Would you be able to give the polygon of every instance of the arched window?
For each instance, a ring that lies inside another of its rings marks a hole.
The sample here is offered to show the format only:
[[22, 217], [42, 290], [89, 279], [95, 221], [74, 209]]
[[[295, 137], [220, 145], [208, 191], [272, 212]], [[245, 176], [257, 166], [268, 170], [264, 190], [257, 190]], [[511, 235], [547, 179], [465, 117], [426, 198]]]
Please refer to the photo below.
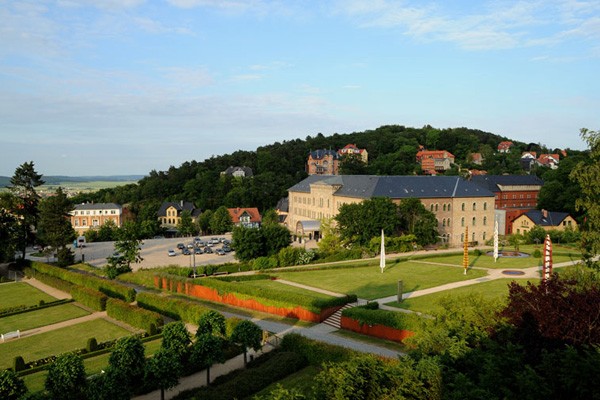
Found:
[[464, 242], [464, 233], [461, 233], [461, 242]]
[[438, 212], [438, 205], [436, 202], [435, 207], [435, 212]]
[[465, 211], [465, 203], [462, 203], [461, 209], [463, 210], [461, 211]]
[[475, 226], [476, 224], [476, 217], [473, 217], [472, 220], [472, 225]]
[[475, 232], [473, 232], [472, 235], [472, 242], [475, 242]]
[[485, 243], [486, 239], [486, 233], [484, 230], [483, 235], [483, 240]]
[[476, 211], [476, 205], [475, 201], [472, 205], [473, 212], [474, 211]]
[[443, 206], [443, 210], [445, 213], [446, 209], [446, 204], [444, 204]]
[[449, 203], [447, 209], [449, 211], [451, 211], [451, 206]]
[[430, 211], [433, 212], [434, 210], [434, 206], [432, 203], [430, 206]]
[[486, 226], [487, 224], [487, 217], [484, 216], [483, 219], [483, 225]]
[[451, 224], [450, 219], [449, 217], [447, 220], [447, 225], [449, 228]]
[[442, 226], [445, 227], [446, 225], [446, 219], [443, 219], [442, 222]]
[[484, 201], [483, 206], [484, 211], [487, 210], [487, 202], [485, 202]]
[[461, 220], [461, 227], [464, 227], [465, 221], [464, 217], [462, 217]]

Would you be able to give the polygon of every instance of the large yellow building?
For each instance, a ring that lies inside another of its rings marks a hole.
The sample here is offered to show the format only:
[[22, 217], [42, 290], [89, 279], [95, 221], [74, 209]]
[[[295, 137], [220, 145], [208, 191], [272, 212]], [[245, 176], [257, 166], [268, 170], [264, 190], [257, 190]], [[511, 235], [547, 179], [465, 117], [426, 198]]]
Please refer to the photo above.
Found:
[[113, 203], [86, 203], [76, 205], [70, 213], [70, 217], [72, 226], [78, 235], [82, 235], [90, 229], [98, 229], [103, 225], [109, 221], [113, 222], [116, 227], [121, 227], [123, 210], [121, 205]]
[[468, 242], [484, 243], [492, 238], [494, 226], [494, 194], [488, 190], [458, 177], [446, 176], [392, 176], [346, 175], [331, 176], [313, 175], [288, 189], [289, 209], [286, 224], [293, 235], [310, 238], [319, 237], [320, 220], [334, 218], [343, 204], [358, 203], [374, 197], [387, 197], [398, 204], [404, 199], [419, 198], [426, 208], [434, 213], [438, 221], [439, 240], [452, 246], [459, 246], [464, 240], [465, 226], [469, 228]]

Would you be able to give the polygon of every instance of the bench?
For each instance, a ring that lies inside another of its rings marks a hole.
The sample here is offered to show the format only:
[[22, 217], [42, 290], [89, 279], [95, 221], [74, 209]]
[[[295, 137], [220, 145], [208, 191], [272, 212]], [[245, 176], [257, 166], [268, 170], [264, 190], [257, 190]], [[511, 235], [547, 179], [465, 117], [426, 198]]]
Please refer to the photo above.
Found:
[[6, 341], [7, 339], [20, 338], [20, 331], [18, 330], [16, 331], [10, 332], [3, 334], [0, 335], [2, 342]]
[[226, 275], [230, 273], [226, 271], [222, 271], [224, 272], [216, 272], [211, 275], [215, 276], [222, 275]]
[[204, 274], [191, 274], [190, 277], [192, 278], [196, 278], [205, 277], [208, 275]]

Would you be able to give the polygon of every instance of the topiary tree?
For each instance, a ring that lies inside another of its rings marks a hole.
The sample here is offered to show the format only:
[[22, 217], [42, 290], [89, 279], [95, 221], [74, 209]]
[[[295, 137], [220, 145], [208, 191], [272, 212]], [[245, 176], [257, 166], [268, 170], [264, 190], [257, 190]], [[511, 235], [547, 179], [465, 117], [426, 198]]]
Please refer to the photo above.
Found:
[[226, 326], [225, 317], [221, 314], [213, 310], [211, 310], [201, 315], [198, 322], [198, 329], [195, 337], [200, 337], [201, 335], [208, 334], [218, 336], [224, 336], [226, 332]]
[[183, 369], [180, 360], [175, 352], [161, 347], [147, 363], [146, 370], [145, 381], [148, 383], [152, 383], [160, 388], [161, 392], [161, 400], [165, 400], [164, 391], [174, 387], [179, 383], [179, 377], [181, 376]]
[[16, 400], [21, 398], [27, 393], [27, 389], [23, 381], [14, 371], [10, 370], [0, 370], [0, 398], [6, 400]]
[[262, 329], [254, 323], [248, 320], [244, 320], [235, 326], [230, 337], [231, 341], [242, 346], [243, 347], [244, 361], [245, 366], [247, 363], [247, 349], [252, 348], [256, 351], [262, 347]]
[[49, 368], [47, 377], [45, 383], [45, 387], [52, 399], [59, 400], [67, 400], [84, 398], [87, 384], [86, 375], [82, 359], [81, 357], [72, 353], [66, 353], [58, 356], [53, 364]]
[[162, 347], [177, 354], [184, 366], [186, 364], [189, 356], [191, 341], [190, 335], [185, 325], [182, 321], [177, 321], [165, 325], [163, 328], [163, 336]]
[[133, 393], [133, 386], [139, 383], [143, 377], [146, 360], [145, 357], [145, 349], [141, 339], [137, 336], [129, 336], [118, 339], [110, 356], [107, 372], [110, 376], [113, 372], [117, 373], [115, 377], [127, 390], [129, 393]]
[[213, 335], [208, 333], [203, 333], [198, 336], [192, 348], [191, 359], [191, 364], [198, 368], [206, 367], [206, 386], [210, 385], [210, 368], [213, 364], [225, 361], [223, 348], [224, 344], [224, 340], [222, 337]]

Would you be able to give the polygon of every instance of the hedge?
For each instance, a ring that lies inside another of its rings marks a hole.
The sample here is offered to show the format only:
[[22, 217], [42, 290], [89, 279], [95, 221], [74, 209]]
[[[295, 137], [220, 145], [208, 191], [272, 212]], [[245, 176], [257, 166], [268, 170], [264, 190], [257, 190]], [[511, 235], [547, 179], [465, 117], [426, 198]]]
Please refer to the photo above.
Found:
[[[204, 278], [205, 279], [195, 280], [192, 283], [214, 289], [222, 296], [229, 293], [236, 295], [239, 299], [244, 297], [254, 299], [259, 302], [271, 305], [277, 305], [286, 308], [292, 308], [299, 306], [307, 310], [318, 314], [324, 309], [338, 306], [342, 306], [350, 302], [356, 302], [358, 296], [354, 295], [349, 295], [342, 297], [318, 298], [310, 295], [306, 295], [270, 288], [263, 288], [229, 282], [222, 279]], [[178, 287], [184, 287], [189, 280], [179, 277], [175, 277], [171, 275], [159, 274], [159, 282], [167, 279], [167, 287], [163, 288], [174, 292], [178, 292]]]
[[36, 279], [42, 282], [57, 289], [65, 292], [70, 293], [74, 284], [58, 277], [42, 272], [38, 271], [40, 273], [35, 273], [37, 271], [30, 267], [23, 269], [27, 276], [35, 276]]
[[156, 312], [176, 320], [181, 320], [193, 324], [197, 324], [201, 315], [211, 310], [211, 309], [196, 303], [182, 299], [171, 297], [167, 297], [146, 292], [138, 294], [137, 301], [138, 306], [151, 311]]
[[58, 278], [71, 283], [91, 288], [101, 292], [108, 296], [131, 302], [135, 300], [135, 291], [134, 289], [117, 282], [105, 279], [89, 274], [80, 273], [71, 271], [61, 268], [38, 262], [33, 262], [32, 267], [35, 271]]
[[99, 311], [104, 311], [106, 308], [106, 304], [108, 297], [104, 294], [96, 290], [78, 285], [74, 285], [71, 291], [71, 294], [74, 300], [94, 310]]
[[32, 311], [39, 310], [64, 304], [69, 303], [74, 301], [71, 299], [63, 299], [55, 301], [47, 302], [40, 301], [40, 303], [36, 305], [30, 306], [25, 306], [27, 305], [6, 308], [4, 309], [0, 309], [0, 317], [6, 317], [20, 314]]
[[149, 333], [151, 335], [157, 333], [159, 327], [163, 326], [163, 317], [159, 314], [127, 303], [118, 299], [110, 298], [106, 304], [107, 315], [110, 317], [126, 323], [134, 327], [142, 329]]
[[299, 334], [293, 333], [285, 335], [281, 342], [281, 349], [285, 351], [290, 351], [301, 355], [307, 360], [310, 365], [315, 365], [320, 366], [324, 361], [339, 362], [346, 361], [350, 359], [358, 353], [357, 351], [307, 338]]
[[412, 330], [416, 329], [418, 319], [417, 315], [400, 312], [377, 309], [374, 309], [373, 303], [369, 303], [369, 305], [349, 308], [342, 311], [342, 316], [348, 317], [358, 321], [360, 325], [381, 325], [401, 330]]
[[286, 352], [274, 350], [270, 353], [264, 355], [249, 363], [247, 369], [237, 370], [215, 379], [211, 386], [195, 389], [181, 393], [173, 398], [178, 400], [189, 399], [216, 400], [227, 399], [241, 399], [248, 398], [268, 386], [306, 367], [307, 363], [306, 359], [297, 353], [291, 352]]

